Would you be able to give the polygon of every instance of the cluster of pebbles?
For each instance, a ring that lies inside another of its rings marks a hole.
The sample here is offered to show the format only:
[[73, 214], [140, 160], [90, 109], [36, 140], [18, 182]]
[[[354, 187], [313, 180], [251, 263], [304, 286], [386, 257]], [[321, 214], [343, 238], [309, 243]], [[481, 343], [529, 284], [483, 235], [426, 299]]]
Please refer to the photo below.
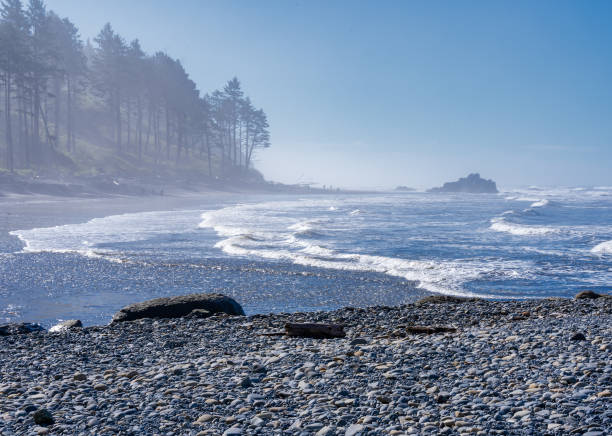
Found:
[[[237, 316], [218, 314], [208, 318], [145, 319], [96, 327], [64, 329], [58, 333], [34, 332], [0, 337], [0, 434], [256, 435], [261, 434], [331, 435], [456, 434], [576, 434], [592, 436], [612, 434], [612, 298], [570, 300], [490, 301], [430, 297], [418, 303], [397, 307], [348, 308], [327, 312]], [[286, 322], [344, 323], [347, 335], [344, 339], [297, 338], [280, 335]], [[457, 329], [433, 334], [412, 334], [410, 326], [443, 326]]]

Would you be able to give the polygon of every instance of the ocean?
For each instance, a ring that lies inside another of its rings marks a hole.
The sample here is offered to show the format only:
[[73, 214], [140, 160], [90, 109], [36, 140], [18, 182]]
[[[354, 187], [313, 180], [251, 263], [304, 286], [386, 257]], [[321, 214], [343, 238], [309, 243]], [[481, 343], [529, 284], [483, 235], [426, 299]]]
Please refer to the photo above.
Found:
[[106, 323], [122, 305], [157, 297], [195, 292], [220, 292], [234, 297], [249, 314], [259, 313], [328, 310], [344, 306], [395, 305], [410, 302], [429, 293], [497, 299], [522, 299], [548, 297], [571, 297], [583, 288], [608, 293], [612, 287], [612, 187], [572, 188], [551, 188], [529, 187], [493, 195], [437, 194], [420, 192], [297, 196], [266, 195], [192, 199], [186, 206], [175, 201], [170, 209], [159, 203], [156, 210], [123, 213], [98, 207], [94, 212], [75, 214], [76, 204], [63, 225], [61, 211], [55, 213], [53, 225], [40, 225], [46, 209], [41, 204], [38, 221], [10, 219], [0, 230], [6, 234], [0, 240], [0, 321], [36, 321], [48, 326], [60, 320], [79, 318], [87, 325]]

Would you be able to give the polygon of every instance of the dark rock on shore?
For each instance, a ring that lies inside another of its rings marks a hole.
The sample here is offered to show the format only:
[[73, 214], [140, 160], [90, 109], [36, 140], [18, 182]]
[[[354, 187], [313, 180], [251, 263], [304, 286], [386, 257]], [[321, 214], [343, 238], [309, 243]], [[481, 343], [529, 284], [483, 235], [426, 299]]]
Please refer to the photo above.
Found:
[[209, 311], [204, 309], [194, 309], [186, 316], [189, 318], [198, 319], [202, 319], [207, 318], [213, 315], [214, 314]]
[[21, 334], [27, 334], [37, 332], [44, 332], [45, 330], [42, 326], [32, 323], [13, 323], [0, 326], [0, 336], [7, 336]]
[[39, 425], [50, 425], [54, 423], [54, 420], [52, 415], [48, 410], [44, 409], [40, 409], [35, 412], [34, 411], [33, 418], [35, 423]]
[[575, 297], [575, 299], [594, 299], [599, 298], [605, 296], [589, 290], [584, 290], [586, 291], [579, 292]]
[[236, 301], [229, 297], [219, 294], [203, 294], [192, 294], [180, 296], [159, 298], [133, 304], [125, 307], [115, 314], [111, 322], [114, 323], [126, 321], [130, 321], [145, 318], [177, 318], [184, 317], [191, 314], [195, 310], [202, 309], [212, 314], [219, 313], [225, 313], [231, 315], [245, 315], [243, 309]]
[[424, 304], [446, 304], [453, 303], [457, 304], [477, 301], [480, 299], [475, 298], [461, 297], [445, 295], [430, 295], [432, 296], [425, 297], [421, 299], [416, 302], [417, 305]]
[[430, 189], [429, 192], [453, 193], [498, 193], [495, 181], [482, 179], [478, 173], [473, 173], [464, 178], [460, 178], [458, 181], [445, 183], [442, 187], [438, 187]]
[[62, 322], [52, 327], [49, 331], [51, 333], [64, 331], [83, 327], [82, 322], [79, 320], [68, 320], [63, 322]]

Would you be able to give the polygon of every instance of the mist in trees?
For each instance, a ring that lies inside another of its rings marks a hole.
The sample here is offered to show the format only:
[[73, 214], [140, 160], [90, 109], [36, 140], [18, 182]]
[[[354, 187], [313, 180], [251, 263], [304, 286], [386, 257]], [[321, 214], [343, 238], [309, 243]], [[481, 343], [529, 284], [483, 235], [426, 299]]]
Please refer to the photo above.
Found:
[[[208, 177], [226, 177], [251, 168], [256, 150], [270, 146], [269, 124], [264, 110], [256, 108], [244, 93], [237, 78], [230, 79], [223, 88], [202, 95], [180, 62], [164, 52], [145, 53], [138, 40], [127, 42], [107, 23], [92, 41], [82, 42], [75, 24], [47, 9], [42, 0], [30, 0], [27, 5], [18, 0], [3, 0], [0, 4], [0, 82], [1, 118], [0, 165], [12, 172], [19, 169], [42, 168], [71, 161], [71, 157], [92, 142], [113, 149], [118, 156], [125, 156], [154, 165], [174, 165], [191, 158], [200, 159]], [[82, 114], [94, 114], [93, 120]]]

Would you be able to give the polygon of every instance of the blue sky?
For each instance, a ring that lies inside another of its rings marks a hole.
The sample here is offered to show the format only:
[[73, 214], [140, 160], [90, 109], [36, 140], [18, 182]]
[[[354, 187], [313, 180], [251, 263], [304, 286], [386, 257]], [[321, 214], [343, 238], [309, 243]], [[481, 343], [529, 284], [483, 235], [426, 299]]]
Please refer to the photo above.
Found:
[[237, 75], [254, 102], [268, 113], [272, 136], [272, 148], [261, 153], [256, 164], [269, 179], [290, 183], [311, 182], [346, 187], [432, 186], [477, 171], [504, 187], [527, 185], [612, 185], [612, 2], [604, 1], [335, 1], [129, 0], [47, 0], [47, 6], [76, 23], [84, 39], [93, 38], [107, 21], [127, 40], [139, 38], [145, 51], [164, 50], [181, 61], [203, 92], [221, 87], [227, 79]]

